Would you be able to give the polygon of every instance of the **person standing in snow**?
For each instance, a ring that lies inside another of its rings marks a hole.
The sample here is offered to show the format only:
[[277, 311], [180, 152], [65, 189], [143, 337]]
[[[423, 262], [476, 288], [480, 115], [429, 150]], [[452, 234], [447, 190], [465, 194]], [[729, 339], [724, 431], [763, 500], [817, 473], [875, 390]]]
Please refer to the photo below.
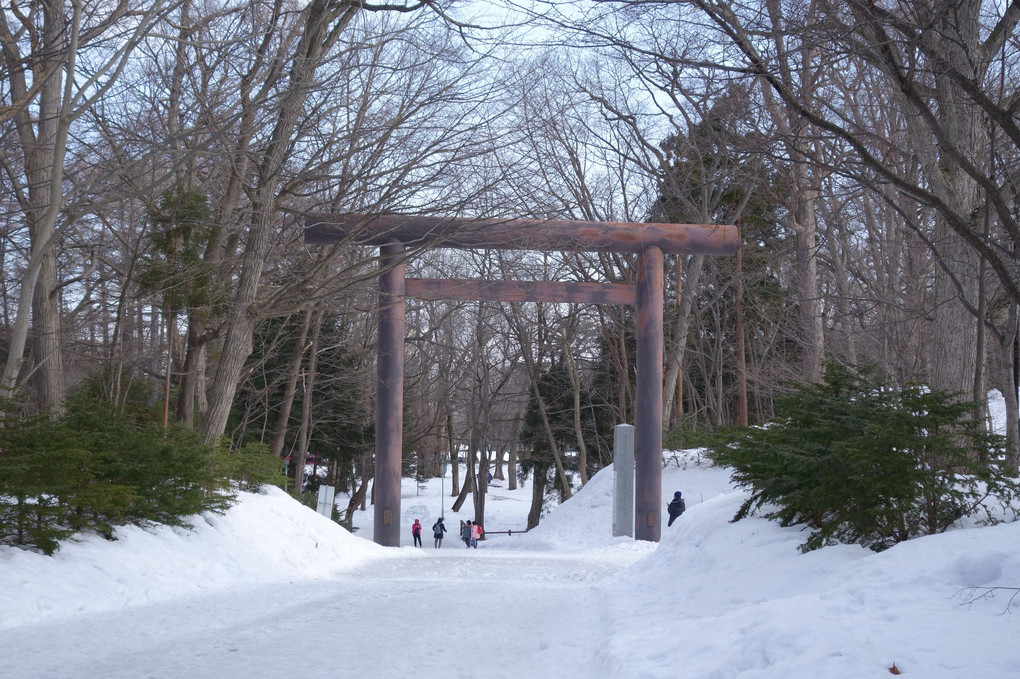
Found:
[[461, 532], [461, 536], [467, 548], [471, 548], [472, 524], [469, 519], [463, 526]]
[[438, 549], [441, 547], [443, 537], [443, 533], [447, 531], [442, 517], [441, 516], [433, 526], [434, 536], [434, 547]]
[[470, 546], [476, 548], [479, 539], [481, 538], [482, 532], [481, 526], [476, 521], [471, 527], [471, 533]]
[[414, 539], [414, 547], [422, 547], [421, 534], [422, 527], [418, 519], [415, 519], [413, 524], [411, 528], [412, 535]]
[[671, 526], [675, 519], [679, 517], [685, 510], [685, 503], [683, 499], [681, 491], [675, 491], [673, 499], [667, 506], [667, 510], [669, 515], [669, 520], [666, 526]]

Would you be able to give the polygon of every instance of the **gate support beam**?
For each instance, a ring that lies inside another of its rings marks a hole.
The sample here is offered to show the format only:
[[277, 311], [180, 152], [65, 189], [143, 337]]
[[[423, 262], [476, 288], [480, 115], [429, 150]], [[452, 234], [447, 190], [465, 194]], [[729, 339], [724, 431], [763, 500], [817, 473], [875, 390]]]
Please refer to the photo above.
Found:
[[636, 285], [623, 283], [530, 281], [441, 279], [421, 279], [409, 278], [406, 282], [406, 292], [408, 296], [426, 300], [442, 300], [446, 299], [518, 302], [556, 302], [594, 304], [636, 305]]
[[661, 534], [662, 414], [663, 348], [663, 288], [664, 280], [662, 251], [657, 246], [649, 246], [639, 254], [637, 288], [636, 380], [634, 457], [635, 465], [635, 539], [659, 542]]
[[403, 395], [405, 320], [405, 305], [404, 301], [406, 266], [404, 262], [404, 246], [398, 241], [380, 247], [380, 273], [379, 284], [376, 419], [375, 477], [373, 490], [374, 504], [374, 540], [377, 544], [396, 547], [400, 546]]

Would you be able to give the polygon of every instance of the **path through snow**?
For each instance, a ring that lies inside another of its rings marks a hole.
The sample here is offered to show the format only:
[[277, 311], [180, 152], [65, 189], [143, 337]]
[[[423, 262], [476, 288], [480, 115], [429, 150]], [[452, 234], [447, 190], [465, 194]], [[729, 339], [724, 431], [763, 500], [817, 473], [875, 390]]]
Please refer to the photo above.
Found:
[[598, 677], [596, 643], [604, 636], [585, 626], [603, 618], [593, 584], [633, 563], [639, 552], [563, 553], [464, 548], [459, 541], [448, 539], [442, 550], [401, 550], [398, 557], [374, 560], [353, 571], [332, 578], [239, 590], [19, 628], [4, 634], [0, 648], [6, 678], [99, 679], [221, 679], [225, 677], [264, 678], [420, 677], [518, 679], [531, 676]]

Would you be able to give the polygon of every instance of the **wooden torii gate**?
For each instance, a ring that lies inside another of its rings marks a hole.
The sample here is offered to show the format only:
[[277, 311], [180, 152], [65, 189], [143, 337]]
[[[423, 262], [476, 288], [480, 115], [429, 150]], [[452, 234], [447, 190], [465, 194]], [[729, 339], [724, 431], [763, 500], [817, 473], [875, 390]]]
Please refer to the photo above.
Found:
[[[637, 306], [635, 430], [635, 539], [654, 541], [660, 540], [663, 346], [663, 259], [665, 254], [735, 255], [740, 239], [736, 226], [551, 220], [442, 218], [404, 215], [315, 214], [306, 216], [304, 236], [307, 244], [324, 244], [344, 241], [380, 247], [374, 512], [374, 542], [386, 546], [400, 546], [400, 532], [405, 296], [432, 299], [628, 304]], [[522, 249], [542, 251], [588, 251], [638, 254], [637, 284], [577, 282], [405, 279], [406, 248], [427, 247], [466, 249]]]

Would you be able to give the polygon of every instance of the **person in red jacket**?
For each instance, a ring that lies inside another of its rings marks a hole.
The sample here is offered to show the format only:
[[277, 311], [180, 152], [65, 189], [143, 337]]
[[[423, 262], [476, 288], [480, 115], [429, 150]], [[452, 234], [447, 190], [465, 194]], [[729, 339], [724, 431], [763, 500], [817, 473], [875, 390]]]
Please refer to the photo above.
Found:
[[414, 547], [422, 547], [421, 534], [422, 527], [418, 519], [415, 519], [413, 524], [411, 530], [414, 540]]
[[477, 544], [482, 535], [482, 528], [476, 520], [471, 526], [471, 531], [470, 546], [477, 549]]

